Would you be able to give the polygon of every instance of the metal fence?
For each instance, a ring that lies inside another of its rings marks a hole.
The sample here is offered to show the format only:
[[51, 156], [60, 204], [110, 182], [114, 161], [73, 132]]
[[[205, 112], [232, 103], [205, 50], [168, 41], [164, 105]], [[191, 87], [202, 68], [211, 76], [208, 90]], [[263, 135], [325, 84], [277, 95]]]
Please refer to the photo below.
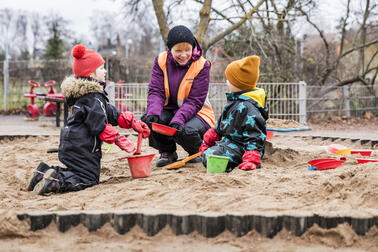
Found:
[[[30, 98], [24, 98], [24, 94], [30, 92], [30, 87], [28, 84], [29, 79], [39, 82], [41, 86], [34, 89], [34, 93], [47, 93], [50, 89], [42, 85], [47, 81], [53, 80], [57, 83], [54, 87], [55, 92], [59, 92], [60, 88], [60, 84], [64, 77], [70, 75], [72, 71], [71, 63], [70, 60], [60, 60], [27, 60], [9, 61], [9, 65], [7, 67], [4, 61], [0, 61], [0, 110], [9, 110], [22, 108], [30, 104]], [[43, 106], [44, 101], [37, 100], [34, 102], [36, 102], [38, 106]]]
[[[267, 93], [267, 100], [269, 108], [269, 113], [271, 118], [290, 119], [306, 124], [306, 82], [300, 82], [298, 83], [259, 83], [258, 86], [264, 89]], [[107, 88], [110, 100], [112, 104], [122, 111], [127, 110], [132, 111], [135, 115], [140, 117], [145, 111], [147, 105], [148, 83], [130, 83], [124, 84], [110, 83]], [[226, 102], [226, 98], [225, 93], [229, 92], [227, 85], [223, 83], [211, 83], [209, 90], [209, 98], [216, 117], [219, 117]]]
[[[267, 93], [269, 109], [271, 118], [292, 119], [304, 124], [310, 119], [328, 119], [335, 116], [361, 116], [367, 111], [371, 111], [374, 115], [378, 115], [378, 88], [377, 81], [373, 87], [360, 84], [355, 84], [336, 88], [329, 86], [314, 86], [308, 85], [304, 82], [296, 83], [259, 83], [258, 87], [264, 88]], [[56, 92], [60, 91], [60, 84], [64, 77], [72, 74], [71, 61], [67, 60], [48, 60], [10, 61], [7, 70], [9, 74], [8, 85], [4, 86], [5, 73], [4, 62], [0, 60], [0, 110], [24, 109], [30, 102], [30, 98], [25, 98], [23, 94], [31, 92], [27, 80], [35, 80], [42, 84], [50, 80], [55, 80], [58, 84], [53, 88]], [[108, 88], [112, 103], [122, 110], [127, 109], [134, 112], [137, 116], [141, 116], [145, 111], [148, 91], [148, 84], [135, 82], [146, 82], [150, 77], [150, 67], [142, 66], [135, 64], [129, 66], [130, 74], [126, 77], [117, 72], [126, 72], [121, 68], [117, 68], [108, 62], [109, 79], [113, 80], [126, 79], [131, 83], [123, 84], [111, 83]], [[226, 100], [225, 93], [229, 91], [225, 83], [211, 83], [209, 91], [210, 101], [217, 117], [221, 114]], [[38, 93], [48, 93], [48, 88], [42, 86], [34, 90]], [[43, 106], [44, 101], [36, 99], [36, 103], [39, 107]], [[220, 78], [213, 78], [216, 74], [212, 73], [212, 82], [220, 81]]]
[[378, 85], [372, 86], [368, 86], [360, 84], [351, 85], [334, 88], [327, 86], [307, 86], [307, 117], [311, 119], [315, 117], [328, 118], [336, 116], [342, 116], [346, 117], [357, 116], [362, 116], [365, 112], [369, 111], [378, 116]]

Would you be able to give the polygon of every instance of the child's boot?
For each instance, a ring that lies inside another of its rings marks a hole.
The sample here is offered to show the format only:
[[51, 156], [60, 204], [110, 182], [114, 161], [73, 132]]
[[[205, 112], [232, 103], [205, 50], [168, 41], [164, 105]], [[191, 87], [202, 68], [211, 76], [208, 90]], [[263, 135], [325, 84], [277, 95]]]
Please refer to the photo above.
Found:
[[[197, 157], [188, 161], [188, 163], [201, 163], [202, 161], [202, 156], [197, 156]], [[189, 152], [189, 156], [191, 156], [197, 153], [190, 154]]]
[[166, 165], [170, 164], [176, 161], [177, 161], [178, 157], [176, 151], [172, 153], [168, 152], [162, 152], [159, 159], [156, 164], [157, 167], [162, 167]]
[[44, 175], [42, 180], [36, 184], [33, 190], [33, 193], [37, 195], [42, 195], [50, 193], [56, 193], [60, 191], [61, 187], [61, 182], [57, 177], [57, 172], [53, 169], [49, 169]]
[[29, 191], [33, 191], [34, 188], [37, 183], [42, 180], [43, 177], [46, 171], [51, 168], [51, 167], [46, 164], [43, 162], [41, 162], [38, 166], [37, 168], [33, 173], [31, 177], [28, 182], [27, 189]]

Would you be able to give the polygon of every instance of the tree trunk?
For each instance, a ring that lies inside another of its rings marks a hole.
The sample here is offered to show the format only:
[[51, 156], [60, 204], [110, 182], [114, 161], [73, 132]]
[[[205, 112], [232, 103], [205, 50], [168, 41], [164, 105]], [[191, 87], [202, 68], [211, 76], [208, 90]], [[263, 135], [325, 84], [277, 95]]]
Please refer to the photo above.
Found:
[[160, 33], [165, 44], [166, 44], [167, 40], [168, 33], [169, 29], [164, 11], [163, 5], [163, 1], [161, 0], [152, 0], [152, 3], [154, 8], [155, 14], [157, 18], [160, 31]]
[[[369, 16], [369, 9], [370, 1], [368, 0], [366, 2], [366, 6], [363, 18], [363, 21], [361, 25], [361, 31], [360, 44], [364, 45], [366, 42], [366, 23], [367, 19]], [[359, 60], [360, 61], [359, 68], [359, 74], [364, 78], [365, 78], [364, 74], [365, 70], [365, 48], [361, 48], [359, 52], [360, 55]]]
[[207, 39], [207, 32], [210, 20], [210, 12], [212, 4], [212, 0], [205, 0], [201, 9], [200, 14], [200, 20], [196, 34], [197, 35], [195, 35], [198, 41], [201, 45], [206, 43]]

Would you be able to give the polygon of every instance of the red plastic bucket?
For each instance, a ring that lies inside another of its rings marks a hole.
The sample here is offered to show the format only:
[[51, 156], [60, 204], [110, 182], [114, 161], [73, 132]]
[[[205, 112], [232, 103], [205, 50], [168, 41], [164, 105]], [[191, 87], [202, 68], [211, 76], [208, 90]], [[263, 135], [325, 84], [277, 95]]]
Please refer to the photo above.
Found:
[[151, 162], [155, 154], [150, 154], [146, 155], [138, 155], [121, 158], [124, 159], [128, 159], [128, 162], [131, 174], [133, 178], [141, 178], [150, 176], [151, 170]]
[[266, 140], [271, 140], [272, 139], [274, 134], [273, 131], [267, 130], [266, 133], [267, 131]]

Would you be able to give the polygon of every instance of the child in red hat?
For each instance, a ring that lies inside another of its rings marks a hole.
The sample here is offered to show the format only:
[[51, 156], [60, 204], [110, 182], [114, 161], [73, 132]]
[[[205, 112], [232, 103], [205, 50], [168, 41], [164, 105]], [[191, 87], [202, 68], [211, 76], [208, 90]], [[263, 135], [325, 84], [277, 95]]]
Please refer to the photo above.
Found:
[[29, 181], [27, 189], [38, 195], [42, 195], [52, 193], [82, 190], [93, 185], [99, 184], [101, 152], [101, 145], [102, 141], [111, 144], [115, 143], [118, 147], [127, 152], [131, 153], [135, 151], [134, 145], [125, 136], [121, 136], [113, 126], [119, 126], [127, 129], [132, 128], [139, 133], [142, 133], [143, 138], [147, 138], [150, 133], [148, 126], [140, 120], [136, 120], [132, 112], [125, 112], [121, 113], [117, 108], [110, 104], [105, 91], [105, 80], [106, 72], [103, 58], [96, 52], [88, 49], [82, 45], [77, 45], [73, 47], [72, 54], [74, 58], [73, 65], [73, 70], [74, 76], [69, 76], [62, 82], [61, 87], [62, 92], [65, 97], [68, 104], [72, 109], [72, 113], [68, 118], [67, 124], [61, 131], [59, 149], [59, 160], [68, 168], [62, 168], [58, 166], [49, 167], [46, 163], [41, 162]]

